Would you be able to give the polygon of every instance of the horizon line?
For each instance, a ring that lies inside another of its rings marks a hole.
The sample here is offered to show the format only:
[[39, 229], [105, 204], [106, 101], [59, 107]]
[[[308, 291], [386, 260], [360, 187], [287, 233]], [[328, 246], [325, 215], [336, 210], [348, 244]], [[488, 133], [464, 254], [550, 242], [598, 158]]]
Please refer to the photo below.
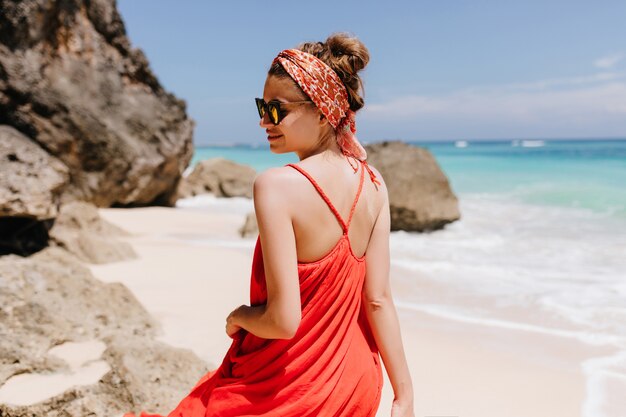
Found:
[[[463, 139], [428, 139], [408, 140], [397, 138], [388, 138], [375, 141], [360, 141], [361, 144], [365, 145], [379, 143], [387, 141], [400, 141], [410, 143], [426, 143], [441, 142], [441, 143], [462, 141], [467, 142], [499, 142], [522, 141], [533, 141], [537, 140], [548, 141], [565, 141], [569, 140], [574, 141], [597, 140], [626, 140], [626, 136], [618, 137], [608, 136], [610, 137], [555, 137], [533, 138], [526, 137], [512, 138], [485, 138]], [[246, 142], [237, 142], [223, 141], [221, 142], [209, 142], [194, 144], [197, 147], [212, 147], [210, 146], [232, 147], [246, 145], [244, 146], [256, 145], [258, 148], [266, 143]]]

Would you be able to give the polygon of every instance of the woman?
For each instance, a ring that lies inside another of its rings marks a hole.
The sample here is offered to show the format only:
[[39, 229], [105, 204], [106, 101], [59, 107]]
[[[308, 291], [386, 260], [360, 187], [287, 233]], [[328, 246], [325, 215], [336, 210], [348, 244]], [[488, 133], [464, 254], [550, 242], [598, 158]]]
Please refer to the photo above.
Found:
[[[362, 84], [357, 72], [365, 67], [369, 59], [367, 48], [357, 39], [344, 34], [333, 34], [324, 42], [306, 43], [278, 54], [268, 72], [262, 99], [256, 99], [257, 107], [273, 153], [296, 152], [300, 163], [270, 169], [258, 175], [254, 183], [254, 204], [259, 231], [252, 262], [250, 306], [242, 305], [227, 316], [226, 333], [234, 339], [219, 368], [206, 374], [167, 417], [182, 416], [375, 416], [379, 405], [383, 381], [379, 353], [382, 358], [395, 394], [391, 417], [414, 417], [412, 384], [402, 344], [400, 330], [389, 284], [389, 242], [390, 218], [387, 189], [380, 173], [365, 161], [366, 153], [355, 137], [354, 115], [365, 104], [359, 93]], [[141, 417], [159, 416], [142, 412]], [[370, 180], [364, 182], [365, 170]]]

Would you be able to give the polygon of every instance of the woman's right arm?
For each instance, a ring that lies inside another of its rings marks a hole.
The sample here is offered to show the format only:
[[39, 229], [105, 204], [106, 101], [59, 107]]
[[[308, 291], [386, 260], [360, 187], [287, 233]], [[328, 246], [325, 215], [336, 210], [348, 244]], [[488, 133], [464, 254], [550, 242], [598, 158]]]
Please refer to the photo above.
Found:
[[412, 383], [402, 342], [399, 322], [392, 296], [389, 279], [390, 263], [389, 239], [390, 235], [390, 212], [387, 188], [381, 176], [377, 173], [381, 183], [380, 187], [384, 200], [382, 207], [375, 223], [367, 250], [366, 263], [366, 276], [363, 291], [363, 300], [367, 317], [395, 395], [394, 406], [401, 405], [412, 411], [408, 415], [413, 415], [413, 408], [414, 396]]

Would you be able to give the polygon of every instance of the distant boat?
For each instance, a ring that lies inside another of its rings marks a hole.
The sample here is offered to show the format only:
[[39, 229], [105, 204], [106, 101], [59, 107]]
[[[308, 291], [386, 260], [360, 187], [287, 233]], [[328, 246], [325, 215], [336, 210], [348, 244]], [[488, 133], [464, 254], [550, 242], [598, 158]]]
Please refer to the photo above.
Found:
[[524, 147], [541, 147], [545, 145], [545, 142], [542, 140], [522, 140], [521, 144], [523, 148]]
[[455, 147], [463, 148], [468, 146], [468, 142], [463, 140], [460, 140], [455, 142]]

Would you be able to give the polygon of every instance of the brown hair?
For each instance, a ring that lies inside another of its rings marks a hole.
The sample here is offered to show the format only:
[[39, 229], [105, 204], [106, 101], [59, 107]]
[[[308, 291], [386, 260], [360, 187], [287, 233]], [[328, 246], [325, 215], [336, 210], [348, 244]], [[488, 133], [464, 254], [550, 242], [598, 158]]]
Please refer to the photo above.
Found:
[[[364, 93], [363, 82], [357, 73], [367, 65], [369, 61], [369, 51], [359, 39], [344, 32], [338, 32], [330, 35], [325, 42], [304, 42], [300, 44], [295, 48], [313, 55], [320, 59], [336, 72], [339, 76], [347, 90], [350, 109], [356, 112], [364, 106], [364, 100], [360, 93]], [[268, 72], [268, 76], [274, 76], [278, 78], [291, 78], [279, 62], [275, 62], [270, 68]], [[297, 82], [293, 81], [295, 85], [301, 92], [303, 97], [307, 97], [306, 93], [301, 89]]]

